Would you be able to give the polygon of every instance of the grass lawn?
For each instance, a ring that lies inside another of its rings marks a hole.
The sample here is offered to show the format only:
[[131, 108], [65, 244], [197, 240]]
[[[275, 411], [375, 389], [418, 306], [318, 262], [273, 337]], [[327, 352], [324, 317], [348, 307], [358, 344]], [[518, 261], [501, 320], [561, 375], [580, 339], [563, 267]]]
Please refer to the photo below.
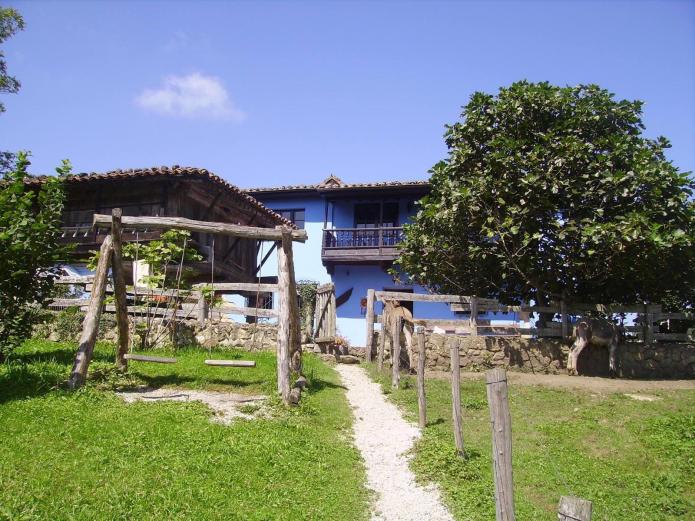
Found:
[[86, 388], [73, 393], [60, 389], [71, 368], [75, 345], [30, 340], [7, 365], [0, 365], [0, 519], [42, 519], [46, 520], [189, 519], [261, 520], [294, 519], [354, 520], [367, 519], [369, 495], [364, 487], [364, 470], [359, 454], [349, 441], [351, 415], [336, 373], [312, 355], [305, 356], [305, 370], [312, 386], [297, 409], [285, 409], [273, 398], [271, 419], [240, 420], [227, 427], [210, 421], [210, 411], [203, 404], [166, 402], [125, 404], [111, 389], [124, 384], [142, 384], [275, 395], [275, 362], [273, 353], [219, 352], [213, 357], [256, 359], [256, 369], [206, 367], [201, 363], [209, 354], [196, 350], [162, 354], [179, 358], [176, 366], [131, 362], [131, 376], [126, 381], [112, 370], [113, 346], [98, 345], [90, 372], [92, 376]]
[[[621, 394], [601, 395], [577, 391], [564, 391], [532, 386], [509, 386], [513, 437], [513, 463], [516, 513], [519, 520], [555, 520], [559, 495], [574, 495], [592, 500], [594, 505], [593, 520], [678, 520], [695, 519], [695, 391], [649, 391], [661, 399], [653, 402], [637, 401]], [[457, 520], [488, 521], [495, 518], [493, 481], [491, 463], [491, 434], [484, 381], [463, 381], [462, 386], [464, 434], [468, 457], [465, 461], [455, 455], [451, 419], [451, 401], [450, 382], [439, 379], [429, 379], [426, 386], [428, 423], [423, 436], [415, 447], [412, 467], [420, 479], [438, 482], [446, 500]], [[381, 383], [385, 392], [417, 423], [417, 398], [414, 377], [403, 377], [401, 389], [391, 392], [389, 374], [378, 374], [374, 365], [369, 368], [372, 377]]]

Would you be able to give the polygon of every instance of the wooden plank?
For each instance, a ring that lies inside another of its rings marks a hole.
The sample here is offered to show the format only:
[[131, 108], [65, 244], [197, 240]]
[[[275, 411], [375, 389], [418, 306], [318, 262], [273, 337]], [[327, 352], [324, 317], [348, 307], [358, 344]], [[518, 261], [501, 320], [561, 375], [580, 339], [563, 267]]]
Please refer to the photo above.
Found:
[[256, 367], [256, 361], [236, 360], [220, 360], [208, 359], [204, 361], [205, 365], [213, 366], [226, 367]]
[[277, 284], [255, 283], [214, 283], [214, 285], [207, 283], [201, 283], [193, 285], [194, 290], [201, 290], [207, 288], [209, 288], [215, 292], [222, 291], [258, 292], [263, 293], [278, 292], [279, 290]]
[[[161, 309], [153, 307], [143, 306], [128, 306], [127, 310], [129, 314], [144, 316], [145, 315], [156, 316], [185, 318], [189, 315], [185, 310], [174, 310], [161, 308]], [[117, 309], [116, 305], [105, 305], [102, 310], [109, 313], [116, 313]]]
[[335, 337], [337, 333], [337, 311], [335, 289], [329, 293], [328, 319], [328, 335]]
[[100, 248], [100, 254], [95, 275], [94, 288], [91, 295], [83, 325], [78, 348], [68, 384], [70, 389], [76, 389], [85, 383], [95, 344], [102, 310], [109, 265], [111, 258], [112, 240], [111, 235], [107, 235]]
[[653, 333], [652, 336], [653, 339], [658, 341], [659, 340], [680, 341], [685, 342], [689, 341], [688, 335], [685, 333]]
[[486, 372], [486, 383], [492, 433], [492, 454], [495, 485], [496, 521], [515, 521], [513, 490], [511, 420], [509, 408], [506, 372], [504, 368], [496, 368]]
[[[470, 304], [471, 297], [467, 296], [451, 295], [425, 294], [421, 294], [401, 292], [381, 291], [376, 291], [375, 296], [378, 301], [382, 302], [385, 300], [394, 300], [410, 302], [432, 302], [455, 303], [459, 303]], [[493, 299], [479, 299], [478, 300], [480, 304], [497, 304], [498, 302]]]
[[78, 285], [92, 283], [94, 280], [94, 276], [90, 275], [86, 276], [63, 276], [55, 279], [54, 284], [71, 284]]
[[121, 236], [122, 232], [121, 227], [122, 211], [119, 207], [112, 210], [112, 239], [113, 243], [112, 252], [112, 270], [114, 290], [114, 296], [116, 311], [116, 318], [118, 333], [118, 343], [116, 351], [116, 367], [120, 370], [127, 370], [127, 360], [124, 355], [127, 354], [129, 347], [129, 323], [127, 307], [127, 301], [125, 275], [122, 260], [122, 243]]
[[[200, 221], [179, 217], [145, 217], [123, 216], [122, 225], [130, 229], [179, 229], [202, 233], [221, 234], [250, 239], [278, 241], [282, 239], [282, 231], [278, 228], [265, 228], [231, 224], [227, 223]], [[111, 226], [111, 216], [99, 214], [94, 214], [93, 225], [107, 228]], [[292, 241], [305, 242], [308, 237], [306, 230], [292, 230], [288, 231]]]
[[88, 305], [90, 299], [68, 298], [60, 298], [51, 300], [48, 305], [50, 307], [71, 307], [84, 306]]
[[393, 317], [392, 328], [392, 341], [391, 345], [392, 367], [392, 388], [396, 389], [399, 387], [400, 379], [400, 365], [401, 343], [401, 331], [403, 326], [402, 317]]
[[695, 319], [695, 313], [691, 312], [679, 312], [677, 313], [658, 313], [656, 317], [657, 319], [668, 320], [691, 320]]
[[417, 338], [418, 348], [417, 382], [418, 403], [419, 423], [419, 428], [424, 429], [426, 425], [426, 406], [425, 383], [425, 359], [426, 355], [425, 336], [425, 330], [423, 326], [415, 326], [415, 334]]
[[367, 362], [371, 362], [372, 358], [374, 325], [374, 313], [375, 293], [375, 289], [368, 289], [367, 295], [366, 318], [366, 342], [365, 353]]
[[314, 340], [315, 343], [331, 343], [335, 342], [335, 337], [329, 336], [325, 336], [321, 337], [316, 337]]
[[592, 502], [590, 501], [575, 497], [565, 496], [561, 496], [558, 507], [558, 517], [559, 521], [591, 521], [592, 515]]
[[177, 363], [177, 359], [175, 358], [160, 357], [134, 354], [127, 353], [123, 356], [127, 360], [156, 363], [171, 364]]
[[458, 456], [465, 457], [465, 452], [462, 428], [461, 398], [460, 391], [460, 359], [459, 346], [458, 342], [453, 342], [450, 351], [450, 357], [452, 377], [451, 378], [452, 404], [452, 419], [455, 443]]
[[278, 317], [278, 310], [274, 309], [267, 309], [238, 306], [228, 303], [226, 303], [215, 307], [214, 310], [224, 314], [234, 314], [247, 316], [264, 317], [269, 318]]

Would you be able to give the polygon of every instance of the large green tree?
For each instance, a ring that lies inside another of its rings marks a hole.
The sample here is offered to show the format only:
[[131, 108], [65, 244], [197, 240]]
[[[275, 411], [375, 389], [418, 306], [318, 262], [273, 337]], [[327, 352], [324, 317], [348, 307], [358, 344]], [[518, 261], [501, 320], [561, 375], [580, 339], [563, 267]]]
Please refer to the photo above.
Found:
[[58, 176], [49, 177], [39, 186], [28, 183], [27, 167], [29, 163], [25, 153], [19, 153], [15, 168], [0, 178], [0, 362], [28, 335], [38, 308], [49, 297], [57, 272], [55, 266], [60, 260], [64, 260], [66, 251], [58, 242], [64, 198], [63, 177], [70, 172], [69, 163], [65, 162], [57, 170]]
[[667, 298], [680, 303], [693, 303], [695, 280], [695, 208], [692, 197], [695, 186], [687, 173], [680, 172], [663, 154], [670, 145], [664, 137], [649, 139], [643, 136], [642, 102], [615, 99], [613, 94], [595, 85], [564, 87], [521, 81], [500, 89], [496, 96], [477, 91], [464, 108], [461, 121], [446, 127], [447, 158], [431, 169], [431, 193], [421, 201], [415, 221], [405, 228], [405, 238], [397, 267], [414, 281], [443, 292], [497, 297], [507, 302], [532, 299], [541, 302], [556, 298], [579, 301], [617, 302], [656, 301]]

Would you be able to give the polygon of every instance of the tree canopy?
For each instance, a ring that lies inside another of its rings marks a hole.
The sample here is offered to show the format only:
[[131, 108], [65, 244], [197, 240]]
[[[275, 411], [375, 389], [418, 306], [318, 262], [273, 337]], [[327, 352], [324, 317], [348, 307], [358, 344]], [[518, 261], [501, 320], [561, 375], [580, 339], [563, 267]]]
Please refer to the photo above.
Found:
[[416, 282], [442, 292], [497, 297], [506, 302], [560, 298], [577, 301], [614, 302], [659, 301], [667, 297], [681, 303], [693, 303], [695, 280], [695, 208], [692, 197], [695, 186], [687, 173], [680, 172], [663, 154], [670, 145], [666, 138], [647, 139], [643, 134], [641, 101], [616, 100], [613, 94], [595, 85], [564, 87], [522, 81], [500, 89], [497, 95], [475, 92], [463, 110], [460, 121], [447, 127], [445, 137], [449, 156], [431, 169], [431, 194], [422, 199], [413, 223], [405, 226], [405, 238], [396, 268]]

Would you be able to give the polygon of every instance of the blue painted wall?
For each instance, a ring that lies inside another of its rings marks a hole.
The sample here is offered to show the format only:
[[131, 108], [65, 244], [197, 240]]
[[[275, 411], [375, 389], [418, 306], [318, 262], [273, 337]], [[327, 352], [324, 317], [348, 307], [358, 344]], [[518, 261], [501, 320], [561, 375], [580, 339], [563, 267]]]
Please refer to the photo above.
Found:
[[[331, 276], [322, 264], [321, 257], [322, 233], [325, 215], [325, 201], [317, 195], [293, 196], [289, 195], [280, 199], [265, 199], [261, 196], [257, 198], [272, 210], [305, 209], [305, 227], [309, 237], [306, 243], [294, 243], [295, 273], [297, 280], [311, 280], [323, 283], [332, 281], [335, 285], [337, 297], [352, 288], [351, 298], [337, 309], [337, 332], [347, 338], [353, 346], [362, 346], [366, 345], [366, 325], [361, 300], [366, 297], [368, 289], [412, 289], [417, 293], [426, 293], [425, 289], [419, 286], [406, 286], [398, 285], [389, 274], [378, 265], [337, 265]], [[354, 228], [354, 210], [355, 204], [375, 201], [367, 198], [356, 198], [328, 203], [327, 228]], [[448, 304], [414, 302], [413, 311], [416, 318], [434, 319], [467, 320], [468, 316], [452, 313]], [[393, 198], [388, 201], [399, 201], [399, 225], [407, 222], [414, 212], [413, 198]], [[274, 252], [260, 271], [263, 276], [277, 276], [277, 258]], [[479, 318], [508, 320], [513, 317], [489, 313]], [[377, 304], [376, 312], [381, 313], [381, 305]]]

